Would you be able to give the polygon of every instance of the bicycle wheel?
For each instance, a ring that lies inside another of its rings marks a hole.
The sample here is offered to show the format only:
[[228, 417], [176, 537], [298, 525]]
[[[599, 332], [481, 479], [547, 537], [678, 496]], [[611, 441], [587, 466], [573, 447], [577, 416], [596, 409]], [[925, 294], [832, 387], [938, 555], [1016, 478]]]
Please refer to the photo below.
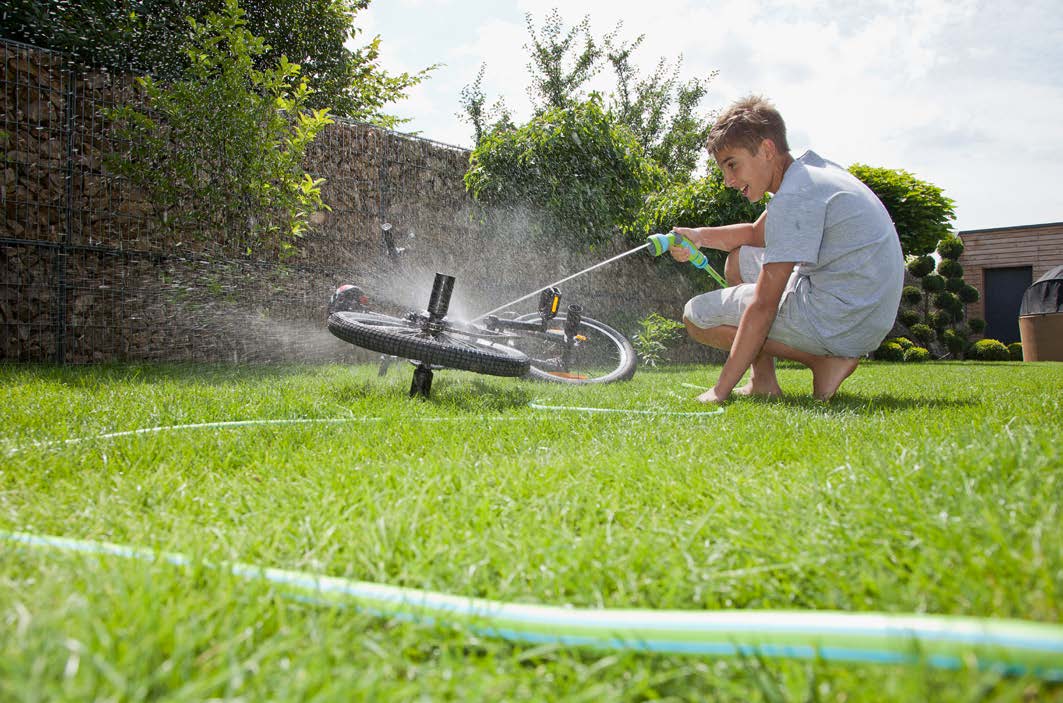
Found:
[[[565, 315], [559, 315], [548, 322], [544, 333], [525, 334], [515, 333], [511, 343], [532, 359], [528, 376], [539, 380], [571, 384], [607, 383], [631, 379], [636, 370], [637, 358], [631, 342], [618, 331], [594, 319], [582, 317], [577, 333], [577, 341], [565, 356], [564, 336]], [[516, 319], [523, 322], [537, 320], [538, 314], [527, 314]]]
[[522, 376], [528, 373], [530, 362], [528, 357], [518, 349], [484, 340], [469, 332], [446, 328], [435, 337], [424, 333], [419, 323], [376, 313], [348, 312], [337, 312], [328, 317], [328, 329], [337, 337], [352, 344], [374, 351], [419, 361], [432, 365], [498, 376]]

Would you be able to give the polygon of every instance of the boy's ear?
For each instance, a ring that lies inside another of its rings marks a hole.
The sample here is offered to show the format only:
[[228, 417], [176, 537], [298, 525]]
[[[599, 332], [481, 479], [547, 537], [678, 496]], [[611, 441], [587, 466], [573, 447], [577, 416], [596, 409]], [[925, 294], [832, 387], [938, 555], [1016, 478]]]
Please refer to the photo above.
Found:
[[763, 138], [759, 146], [759, 150], [765, 158], [770, 160], [775, 158], [778, 154], [778, 150], [772, 139], [768, 138]]

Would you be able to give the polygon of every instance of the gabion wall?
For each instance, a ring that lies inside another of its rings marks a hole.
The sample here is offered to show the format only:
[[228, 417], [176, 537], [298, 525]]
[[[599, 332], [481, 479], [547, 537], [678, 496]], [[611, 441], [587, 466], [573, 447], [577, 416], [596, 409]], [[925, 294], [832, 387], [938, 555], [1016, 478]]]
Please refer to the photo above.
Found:
[[[360, 283], [373, 296], [423, 308], [435, 270], [457, 275], [454, 314], [474, 315], [624, 250], [625, 244], [599, 251], [569, 251], [549, 240], [528, 241], [521, 225], [532, 214], [516, 212], [483, 217], [470, 202], [463, 185], [468, 151], [358, 123], [338, 121], [320, 134], [308, 153], [308, 171], [327, 180], [322, 193], [331, 210], [317, 215], [312, 229], [286, 261], [256, 260], [226, 246], [224, 232], [209, 241], [177, 241], [151, 216], [151, 209], [129, 184], [104, 169], [104, 154], [120, 146], [103, 111], [132, 97], [130, 78], [71, 65], [62, 55], [9, 41], [0, 41], [0, 144], [3, 148], [0, 241], [0, 360], [69, 363], [142, 360], [209, 361], [350, 360], [371, 356], [331, 337], [324, 325], [328, 296], [340, 282]], [[563, 287], [567, 299], [580, 301], [589, 313], [632, 334], [637, 320], [654, 310], [676, 318], [697, 284], [674, 267], [637, 255]], [[396, 268], [383, 253], [379, 225], [392, 222], [398, 244], [409, 249], [404, 264]]]

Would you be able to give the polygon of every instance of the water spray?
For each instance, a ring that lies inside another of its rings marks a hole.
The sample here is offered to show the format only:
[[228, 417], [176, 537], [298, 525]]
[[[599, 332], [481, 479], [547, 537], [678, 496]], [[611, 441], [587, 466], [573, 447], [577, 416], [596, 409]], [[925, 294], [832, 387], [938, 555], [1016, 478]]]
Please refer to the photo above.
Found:
[[694, 266], [705, 271], [722, 287], [727, 287], [726, 281], [709, 263], [707, 258], [693, 242], [674, 231], [666, 233], [654, 234], [649, 236], [646, 243], [559, 280], [541, 287], [526, 295], [474, 317], [470, 321], [476, 321], [487, 317], [533, 297], [542, 292], [638, 252], [647, 250], [655, 256], [660, 256], [672, 246], [684, 246], [690, 253], [689, 262]]

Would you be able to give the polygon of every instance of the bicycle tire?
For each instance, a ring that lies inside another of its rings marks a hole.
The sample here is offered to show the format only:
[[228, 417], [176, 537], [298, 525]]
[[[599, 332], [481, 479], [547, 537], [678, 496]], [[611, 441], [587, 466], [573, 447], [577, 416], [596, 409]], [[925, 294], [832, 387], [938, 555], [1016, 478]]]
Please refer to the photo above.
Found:
[[328, 328], [333, 335], [349, 343], [377, 352], [415, 360], [431, 365], [497, 376], [517, 377], [527, 375], [531, 360], [518, 349], [481, 339], [475, 335], [452, 329], [445, 329], [436, 336], [425, 334], [418, 323], [377, 313], [337, 312], [328, 317]]
[[[531, 362], [528, 377], [549, 382], [578, 385], [611, 383], [631, 379], [637, 368], [637, 357], [632, 344], [623, 334], [611, 327], [592, 318], [582, 317], [576, 334], [586, 338], [571, 350], [568, 368], [560, 368], [559, 355], [560, 345], [529, 336], [517, 335], [513, 341], [515, 346], [531, 358]], [[546, 334], [563, 335], [566, 316], [560, 315], [547, 322]], [[539, 319], [538, 315], [533, 313], [515, 318], [519, 321], [525, 322]]]

